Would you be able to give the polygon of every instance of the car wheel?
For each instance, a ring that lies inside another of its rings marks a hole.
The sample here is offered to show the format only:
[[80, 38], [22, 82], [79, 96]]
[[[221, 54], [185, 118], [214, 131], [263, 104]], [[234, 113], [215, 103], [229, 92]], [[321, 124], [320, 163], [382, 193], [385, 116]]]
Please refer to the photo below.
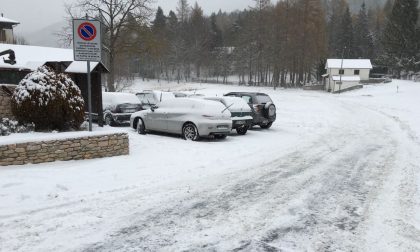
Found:
[[144, 123], [142, 119], [139, 119], [137, 123], [137, 133], [143, 135], [147, 134], [146, 133], [146, 131]]
[[182, 130], [183, 136], [184, 139], [186, 140], [197, 141], [199, 138], [199, 134], [197, 129], [195, 125], [191, 123], [188, 123], [184, 125]]
[[271, 122], [266, 124], [262, 124], [259, 126], [263, 129], [267, 129], [271, 128], [271, 127], [273, 123], [274, 122]]
[[247, 132], [249, 128], [249, 126], [244, 126], [240, 127], [236, 129], [237, 133], [237, 134], [241, 135], [245, 135]]
[[111, 126], [115, 125], [114, 124], [113, 119], [111, 115], [106, 115], [105, 118], [105, 124]]

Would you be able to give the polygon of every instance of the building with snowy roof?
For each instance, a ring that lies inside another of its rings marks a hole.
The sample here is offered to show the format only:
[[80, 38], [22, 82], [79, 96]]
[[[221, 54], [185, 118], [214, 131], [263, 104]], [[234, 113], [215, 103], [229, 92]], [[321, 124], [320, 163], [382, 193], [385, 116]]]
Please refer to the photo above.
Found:
[[[86, 102], [88, 97], [87, 80], [87, 66], [86, 62], [80, 61], [74, 61], [73, 50], [69, 49], [10, 44], [0, 44], [0, 51], [13, 50], [16, 58], [16, 64], [12, 65], [6, 63], [0, 58], [0, 85], [5, 84], [10, 85], [16, 85], [29, 73], [44, 65], [48, 66], [59, 72], [68, 74], [75, 82], [80, 89]], [[99, 123], [102, 124], [102, 80], [103, 74], [109, 73], [108, 69], [100, 62], [91, 62], [90, 65], [91, 69], [92, 91], [92, 101], [93, 113], [97, 114]]]
[[325, 68], [327, 72], [324, 76], [325, 88], [327, 91], [335, 93], [354, 89], [363, 87], [362, 83], [369, 80], [370, 72], [372, 69], [372, 65], [370, 59], [328, 59]]
[[0, 43], [8, 43], [10, 44], [14, 42], [14, 37], [13, 30], [14, 26], [18, 25], [20, 23], [18, 22], [13, 20], [5, 17], [1, 13], [0, 20]]

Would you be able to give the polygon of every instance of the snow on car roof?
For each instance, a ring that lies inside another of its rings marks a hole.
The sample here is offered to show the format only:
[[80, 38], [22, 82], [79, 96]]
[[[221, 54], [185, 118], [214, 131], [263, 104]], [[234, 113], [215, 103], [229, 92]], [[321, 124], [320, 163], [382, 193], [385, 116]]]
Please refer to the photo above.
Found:
[[162, 101], [159, 106], [170, 107], [176, 107], [174, 106], [183, 107], [189, 107], [194, 109], [197, 108], [204, 109], [202, 108], [207, 108], [210, 110], [214, 110], [220, 111], [226, 108], [223, 104], [217, 101], [207, 100], [199, 98], [176, 98], [178, 99], [174, 99], [166, 100]]
[[103, 95], [103, 104], [110, 105], [122, 104], [126, 103], [139, 104], [140, 102], [136, 95], [129, 93], [108, 92], [107, 92], [104, 92]]
[[339, 59], [327, 59], [326, 69], [332, 68], [341, 69], [341, 65], [343, 69], [371, 69], [373, 68], [370, 60], [368, 59], [343, 59], [345, 60]]
[[171, 99], [175, 99], [176, 98], [175, 95], [171, 92], [157, 91], [153, 91], [153, 94], [154, 92], [158, 100], [162, 100], [162, 101]]

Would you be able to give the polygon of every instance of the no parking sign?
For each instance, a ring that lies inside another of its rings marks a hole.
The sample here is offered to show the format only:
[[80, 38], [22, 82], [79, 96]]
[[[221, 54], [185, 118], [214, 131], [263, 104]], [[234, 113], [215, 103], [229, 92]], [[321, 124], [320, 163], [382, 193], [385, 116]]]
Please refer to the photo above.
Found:
[[93, 61], [100, 62], [102, 53], [101, 46], [101, 24], [99, 21], [80, 19], [74, 19], [73, 22], [73, 37], [74, 59], [76, 61]]
[[98, 21], [91, 20], [85, 19], [73, 19], [73, 41], [74, 61], [86, 61], [87, 79], [88, 85], [88, 101], [89, 123], [89, 131], [92, 131], [92, 102], [91, 73], [90, 62], [93, 61], [97, 62], [101, 62], [101, 56], [102, 52], [101, 48], [102, 44], [101, 37], [101, 23]]

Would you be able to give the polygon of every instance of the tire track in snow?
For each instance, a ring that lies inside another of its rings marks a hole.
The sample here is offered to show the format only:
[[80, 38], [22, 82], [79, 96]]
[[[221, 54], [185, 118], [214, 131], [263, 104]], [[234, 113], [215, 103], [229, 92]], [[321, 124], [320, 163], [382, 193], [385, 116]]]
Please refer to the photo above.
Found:
[[369, 107], [369, 110], [381, 115], [394, 125], [394, 131], [398, 133], [398, 140], [399, 150], [395, 167], [386, 182], [387, 186], [383, 188], [383, 192], [378, 197], [369, 215], [370, 219], [366, 225], [366, 234], [371, 240], [365, 244], [365, 250], [377, 249], [382, 250], [420, 251], [420, 230], [417, 225], [413, 224], [417, 218], [417, 224], [419, 224], [418, 211], [420, 211], [419, 188], [417, 187], [416, 176], [419, 176], [420, 169], [420, 165], [414, 161], [420, 159], [420, 142], [417, 134], [412, 130], [410, 126], [398, 117], [377, 109]]

